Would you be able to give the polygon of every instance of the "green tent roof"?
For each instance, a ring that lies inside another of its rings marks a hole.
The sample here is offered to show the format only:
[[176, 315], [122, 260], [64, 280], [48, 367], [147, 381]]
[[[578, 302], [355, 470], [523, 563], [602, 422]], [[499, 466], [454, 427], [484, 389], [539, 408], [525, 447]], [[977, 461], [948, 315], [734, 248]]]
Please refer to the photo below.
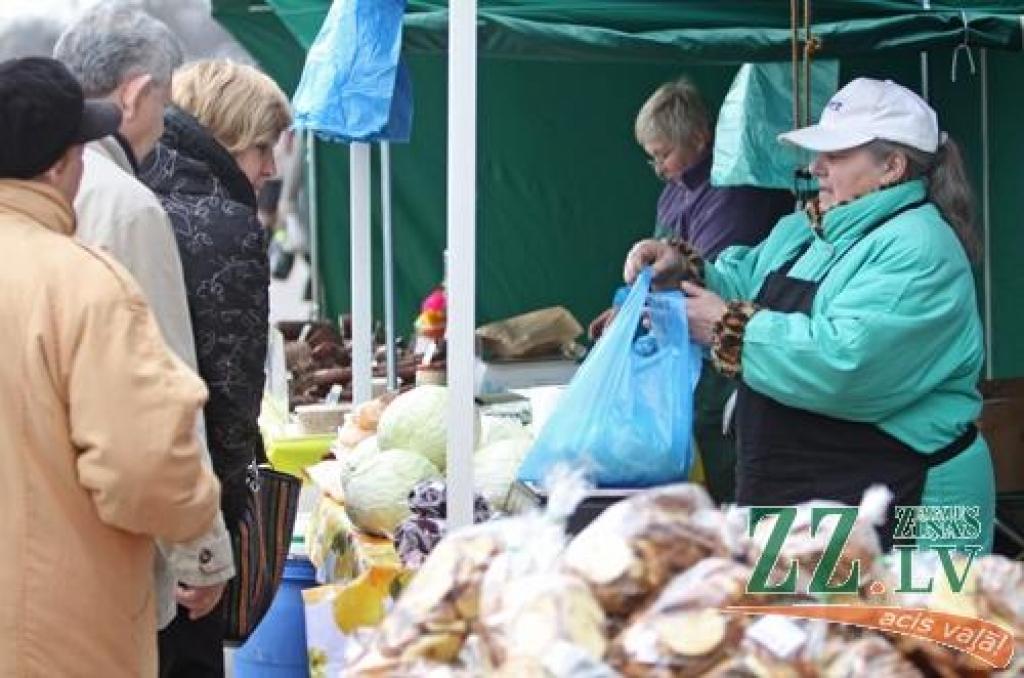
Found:
[[[790, 58], [789, 3], [780, 0], [480, 0], [478, 319], [484, 322], [548, 305], [563, 304], [585, 321], [604, 307], [620, 277], [622, 253], [631, 242], [650, 233], [659, 185], [632, 139], [632, 120], [640, 104], [657, 85], [684, 72], [694, 80], [712, 107], [720, 103], [739, 62]], [[1020, 229], [1023, 133], [1019, 123], [1024, 103], [1019, 84], [1024, 76], [1021, 27], [1024, 1], [954, 2], [932, 0], [927, 11], [920, 0], [814, 0], [814, 30], [824, 43], [819, 58], [841, 57], [841, 80], [859, 76], [890, 77], [913, 88], [921, 85], [922, 64], [917, 51], [928, 47], [929, 92], [947, 130], [963, 143], [977, 194], [990, 197], [992, 352], [988, 357], [997, 376], [1024, 375], [1024, 318], [1017, 310], [1024, 287], [1018, 264], [1024, 254], [1024, 230]], [[396, 264], [395, 302], [400, 323], [415, 317], [421, 297], [439, 281], [446, 234], [445, 178], [447, 1], [409, 0], [404, 35], [407, 61], [415, 83], [416, 117], [412, 143], [393, 148], [392, 161]], [[292, 91], [330, 3], [326, 0], [212, 0], [214, 15], [285, 89]], [[348, 307], [348, 159], [345, 145], [320, 144], [318, 158], [321, 269], [328, 318]], [[954, 51], [965, 39], [972, 48], [979, 67], [976, 76], [968, 73], [966, 54]], [[993, 143], [985, 157], [981, 121], [986, 121]], [[950, 82], [954, 63], [959, 77]]]
[[[791, 38], [789, 4], [778, 0], [480, 0], [479, 7], [481, 30], [479, 47], [483, 55], [533, 59], [588, 60], [706, 61], [731, 63], [789, 58]], [[966, 40], [973, 46], [1015, 50], [1024, 49], [1021, 15], [1024, 11], [1024, 2], [932, 2], [927, 10], [919, 0], [820, 0], [812, 4], [814, 32], [821, 40], [821, 58], [873, 52], [954, 45]], [[235, 35], [240, 35], [240, 12], [225, 9], [248, 5], [253, 14], [271, 10], [300, 44], [309, 46], [314, 38], [331, 3], [327, 0], [269, 0], [262, 2], [239, 0], [213, 0], [215, 14]], [[436, 0], [409, 0], [405, 25], [405, 48], [415, 52], [444, 51], [447, 39], [447, 3]]]

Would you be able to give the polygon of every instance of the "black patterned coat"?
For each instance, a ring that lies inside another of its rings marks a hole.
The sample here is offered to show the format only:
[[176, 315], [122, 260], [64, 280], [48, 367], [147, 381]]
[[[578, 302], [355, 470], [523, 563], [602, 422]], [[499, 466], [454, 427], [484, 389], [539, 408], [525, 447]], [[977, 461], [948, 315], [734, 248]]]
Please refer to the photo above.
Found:
[[198, 358], [198, 370], [210, 391], [205, 410], [208, 442], [214, 468], [222, 484], [224, 514], [230, 530], [234, 529], [244, 504], [246, 468], [254, 458], [265, 460], [261, 435], [257, 423], [265, 380], [264, 364], [267, 349], [269, 272], [265, 231], [257, 220], [255, 191], [228, 152], [193, 117], [172, 107], [165, 116], [165, 134], [141, 169], [140, 178], [156, 193], [171, 219], [182, 263]]

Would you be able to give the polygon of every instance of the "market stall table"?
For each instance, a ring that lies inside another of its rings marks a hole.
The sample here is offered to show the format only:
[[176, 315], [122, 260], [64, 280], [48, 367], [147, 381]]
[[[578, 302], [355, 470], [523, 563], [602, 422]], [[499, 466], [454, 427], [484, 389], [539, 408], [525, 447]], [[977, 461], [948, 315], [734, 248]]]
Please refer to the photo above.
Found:
[[288, 413], [278, 406], [272, 398], [264, 397], [259, 423], [268, 462], [277, 470], [296, 476], [301, 477], [303, 469], [324, 459], [329, 453], [331, 444], [336, 438], [334, 433], [311, 435], [302, 433], [295, 424], [289, 421]]

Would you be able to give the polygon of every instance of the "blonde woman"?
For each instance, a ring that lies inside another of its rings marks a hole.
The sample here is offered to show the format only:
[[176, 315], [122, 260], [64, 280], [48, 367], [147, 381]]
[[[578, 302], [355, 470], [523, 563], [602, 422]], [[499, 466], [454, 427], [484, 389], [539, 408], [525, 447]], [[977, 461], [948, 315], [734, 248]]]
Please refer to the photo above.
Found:
[[[265, 459], [257, 421], [263, 389], [268, 317], [269, 278], [266, 235], [257, 218], [257, 194], [275, 170], [272, 148], [292, 120], [286, 96], [270, 78], [250, 66], [223, 60], [206, 60], [188, 64], [175, 73], [164, 133], [158, 146], [142, 168], [141, 177], [160, 199], [171, 220], [181, 258], [195, 336], [199, 372], [211, 393], [205, 409], [209, 450], [223, 489], [222, 509], [229, 531], [236, 531], [246, 498], [246, 470], [252, 461]], [[160, 634], [161, 676], [223, 676], [223, 614], [193, 620], [181, 607], [175, 621]]]

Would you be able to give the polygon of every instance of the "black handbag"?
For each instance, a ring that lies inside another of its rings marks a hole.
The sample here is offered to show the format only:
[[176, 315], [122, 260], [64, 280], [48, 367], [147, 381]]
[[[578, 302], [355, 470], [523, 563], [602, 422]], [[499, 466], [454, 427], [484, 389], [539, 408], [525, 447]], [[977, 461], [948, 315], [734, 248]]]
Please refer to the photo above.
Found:
[[232, 538], [237, 575], [229, 582], [224, 594], [225, 628], [224, 641], [243, 644], [269, 609], [280, 584], [291, 541], [297, 511], [301, 482], [298, 478], [272, 469], [268, 466], [253, 465], [249, 468], [247, 482], [249, 491], [244, 509]]

